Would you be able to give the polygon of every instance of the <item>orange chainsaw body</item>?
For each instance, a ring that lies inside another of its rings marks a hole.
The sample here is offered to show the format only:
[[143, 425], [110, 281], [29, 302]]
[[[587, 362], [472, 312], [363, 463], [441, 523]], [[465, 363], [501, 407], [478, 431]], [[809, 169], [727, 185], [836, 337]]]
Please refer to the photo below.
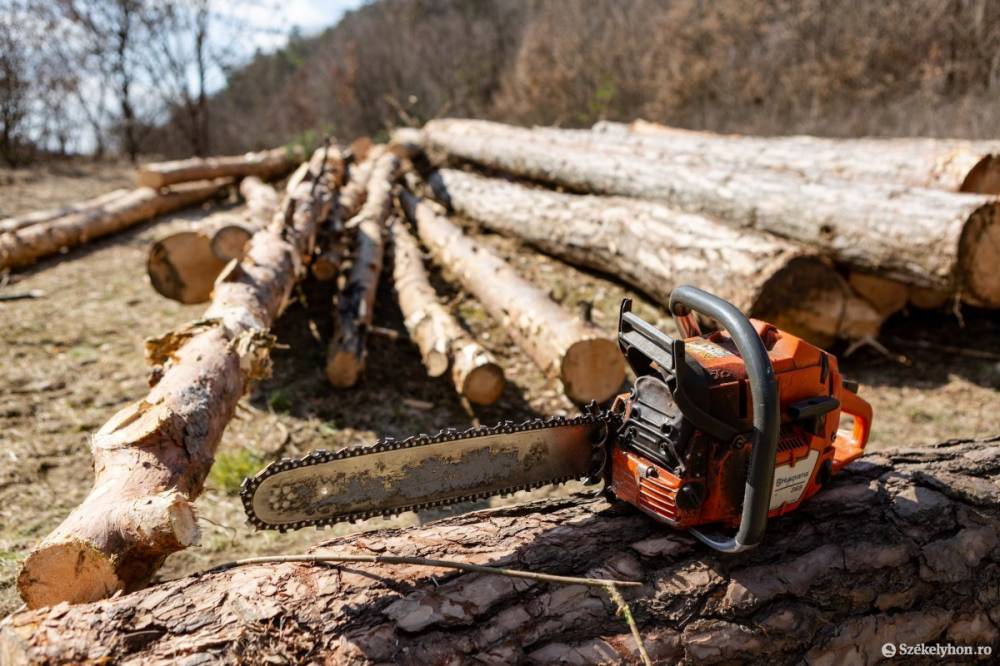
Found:
[[[822, 488], [831, 476], [862, 454], [869, 435], [872, 412], [870, 405], [845, 385], [834, 356], [763, 321], [749, 320], [766, 349], [776, 380], [780, 405], [780, 425], [768, 517], [775, 517], [792, 511]], [[655, 518], [681, 529], [714, 523], [730, 527], [739, 525], [752, 443], [749, 436], [738, 435], [729, 441], [688, 426], [682, 453], [668, 460], [646, 453], [641, 446], [630, 445], [629, 430], [639, 408], [635, 391], [617, 397], [614, 409], [624, 421], [624, 433], [611, 446], [605, 474], [608, 487], [616, 498], [629, 503]], [[752, 410], [746, 368], [729, 334], [725, 330], [683, 339], [684, 360], [700, 381], [698, 408], [741, 431], [751, 431]], [[854, 418], [850, 429], [840, 430], [842, 413]], [[655, 392], [655, 387], [641, 388], [642, 377], [636, 382], [640, 389]]]

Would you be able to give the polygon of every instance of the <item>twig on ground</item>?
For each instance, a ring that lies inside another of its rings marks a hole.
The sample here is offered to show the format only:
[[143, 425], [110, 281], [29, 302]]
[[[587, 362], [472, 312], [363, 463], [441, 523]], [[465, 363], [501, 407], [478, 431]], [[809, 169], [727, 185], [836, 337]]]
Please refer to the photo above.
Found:
[[640, 657], [644, 665], [648, 666], [652, 666], [652, 662], [645, 648], [636, 623], [629, 607], [614, 584], [606, 585], [606, 590], [610, 598], [617, 606], [618, 614], [624, 617], [630, 629], [637, 646]]

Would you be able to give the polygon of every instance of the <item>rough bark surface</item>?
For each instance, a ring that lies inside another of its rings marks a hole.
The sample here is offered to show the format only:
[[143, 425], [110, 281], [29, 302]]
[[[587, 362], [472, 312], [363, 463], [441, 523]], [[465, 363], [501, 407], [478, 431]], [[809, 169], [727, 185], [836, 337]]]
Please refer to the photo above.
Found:
[[438, 261], [457, 277], [461, 283], [511, 335], [517, 343], [548, 376], [560, 379], [567, 395], [576, 402], [605, 401], [616, 393], [624, 380], [624, 363], [616, 343], [595, 326], [569, 313], [488, 249], [463, 234], [461, 229], [436, 212], [430, 204], [403, 192], [401, 200], [407, 215], [416, 225], [419, 235]]
[[479, 121], [441, 120], [428, 123], [424, 129], [426, 142], [432, 149], [495, 169], [588, 193], [628, 196], [661, 201], [681, 210], [709, 215], [734, 226], [755, 229], [802, 242], [853, 267], [915, 285], [959, 293], [965, 301], [988, 306], [1000, 306], [1000, 272], [994, 270], [1000, 258], [1000, 202], [991, 197], [828, 178], [816, 183], [796, 173], [721, 164], [677, 165], [661, 159], [554, 143], [531, 131]]
[[372, 321], [374, 302], [384, 257], [385, 233], [386, 223], [392, 207], [392, 188], [397, 176], [399, 161], [395, 155], [387, 153], [380, 156], [374, 166], [369, 180], [366, 199], [359, 213], [345, 224], [355, 232], [355, 248], [353, 262], [345, 285], [337, 297], [334, 318], [334, 333], [327, 352], [326, 374], [330, 382], [337, 388], [353, 386], [359, 379], [365, 364], [367, 330]]
[[393, 246], [394, 267], [393, 278], [400, 307], [409, 336], [419, 348], [424, 365], [431, 377], [441, 376], [451, 368], [452, 380], [459, 394], [478, 404], [488, 405], [496, 401], [503, 392], [505, 384], [503, 371], [491, 354], [470, 336], [440, 302], [424, 267], [420, 249], [416, 240], [403, 224], [393, 224], [390, 230]]
[[[314, 158], [309, 174], [289, 195], [269, 226], [253, 236], [245, 261], [232, 262], [218, 281], [211, 304], [199, 321], [147, 342], [147, 359], [153, 367], [151, 393], [116, 413], [92, 438], [96, 483], [84, 501], [27, 556], [18, 579], [19, 591], [29, 607], [91, 601], [142, 586], [168, 555], [191, 544], [198, 538], [191, 503], [200, 493], [222, 434], [248, 384], [268, 371], [269, 326], [286, 304], [294, 284], [304, 273], [304, 259], [310, 256], [317, 223], [326, 216], [335, 191], [322, 172], [323, 153]], [[325, 162], [337, 166], [340, 155], [331, 153]]]
[[206, 158], [199, 158], [147, 164], [139, 167], [137, 178], [139, 185], [157, 188], [176, 183], [213, 178], [255, 176], [265, 179], [277, 177], [289, 172], [299, 164], [302, 159], [301, 152], [283, 147], [265, 151], [252, 152], [237, 156], [225, 156]]
[[[595, 499], [574, 497], [466, 514], [407, 530], [386, 530], [336, 537], [316, 550], [442, 558], [550, 573], [642, 581], [642, 588], [621, 588], [650, 657], [658, 663], [872, 664], [881, 661], [883, 643], [950, 643], [1000, 649], [1000, 437], [981, 441], [954, 441], [924, 448], [882, 452], [857, 461], [794, 514], [771, 521], [762, 547], [739, 555], [722, 555], [636, 512]], [[637, 652], [628, 627], [602, 589], [551, 584], [415, 566], [302, 564], [254, 564], [176, 580], [143, 591], [87, 605], [16, 613], [0, 624], [0, 653], [11, 665], [36, 660], [60, 663], [110, 658], [126, 664], [263, 662], [267, 657], [298, 663], [448, 663], [545, 664], [638, 663]]]
[[57, 253], [66, 248], [71, 248], [84, 244], [93, 239], [117, 232], [161, 214], [171, 212], [209, 199], [231, 183], [227, 178], [214, 181], [184, 184], [164, 191], [143, 187], [113, 198], [96, 207], [74, 212], [62, 217], [29, 226], [14, 232], [0, 235], [0, 269], [23, 267], [34, 263], [40, 259]]
[[38, 211], [18, 216], [0, 219], [0, 233], [9, 233], [36, 224], [47, 222], [73, 214], [103, 206], [117, 198], [129, 193], [130, 189], [118, 189], [86, 201], [74, 203], [60, 208]]
[[558, 193], [444, 168], [429, 178], [431, 189], [458, 212], [495, 231], [520, 238], [550, 254], [574, 264], [598, 270], [621, 279], [667, 305], [672, 288], [681, 284], [694, 284], [724, 298], [752, 316], [766, 318], [787, 331], [826, 346], [836, 338], [851, 339], [877, 335], [883, 317], [859, 298], [838, 273], [807, 247], [773, 236], [750, 230], [735, 229], [701, 215], [680, 212], [658, 203], [623, 198]]

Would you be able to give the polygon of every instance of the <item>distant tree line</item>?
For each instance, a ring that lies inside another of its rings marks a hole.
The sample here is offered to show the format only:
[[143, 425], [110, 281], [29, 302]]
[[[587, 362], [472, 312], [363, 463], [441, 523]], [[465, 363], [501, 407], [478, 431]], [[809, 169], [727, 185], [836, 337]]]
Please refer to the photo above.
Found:
[[[227, 62], [224, 87], [210, 91], [196, 73], [216, 65], [207, 32], [212, 0], [38, 0], [73, 37], [37, 52], [3, 25], [0, 70], [4, 151], [18, 146], [18, 129], [32, 116], [49, 146], [62, 146], [64, 136], [90, 126], [97, 152], [110, 146], [129, 157], [145, 151], [171, 155], [242, 151], [294, 141], [309, 142], [328, 132], [346, 139], [362, 134], [378, 136], [398, 124], [418, 124], [440, 115], [479, 117], [519, 123], [587, 126], [600, 119], [625, 120], [640, 117], [689, 128], [766, 134], [807, 133], [823, 135], [928, 135], [996, 138], [1000, 120], [1000, 3], [995, 0], [885, 0], [866, 4], [837, 0], [431, 0], [377, 0], [347, 14], [337, 25], [313, 37], [293, 36], [282, 50]], [[68, 119], [59, 116], [59, 99], [76, 98], [80, 111]], [[49, 118], [26, 112], [24, 101], [50, 109]], [[91, 74], [79, 85], [81, 68]]]

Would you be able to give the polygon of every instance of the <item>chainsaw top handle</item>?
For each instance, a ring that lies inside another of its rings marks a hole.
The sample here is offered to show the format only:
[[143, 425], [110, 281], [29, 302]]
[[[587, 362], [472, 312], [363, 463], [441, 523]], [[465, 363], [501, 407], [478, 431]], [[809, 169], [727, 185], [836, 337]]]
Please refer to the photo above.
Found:
[[763, 342], [746, 316], [735, 306], [720, 298], [690, 285], [675, 287], [670, 296], [669, 307], [672, 314], [683, 322], [692, 321], [691, 312], [701, 313], [715, 320], [729, 333], [744, 362], [751, 392], [753, 423], [753, 439], [740, 523], [736, 534], [732, 537], [719, 537], [706, 534], [699, 530], [690, 530], [694, 536], [711, 547], [724, 552], [738, 552], [755, 547], [762, 541], [766, 527], [772, 490], [780, 422], [780, 409], [777, 385], [772, 365]]

